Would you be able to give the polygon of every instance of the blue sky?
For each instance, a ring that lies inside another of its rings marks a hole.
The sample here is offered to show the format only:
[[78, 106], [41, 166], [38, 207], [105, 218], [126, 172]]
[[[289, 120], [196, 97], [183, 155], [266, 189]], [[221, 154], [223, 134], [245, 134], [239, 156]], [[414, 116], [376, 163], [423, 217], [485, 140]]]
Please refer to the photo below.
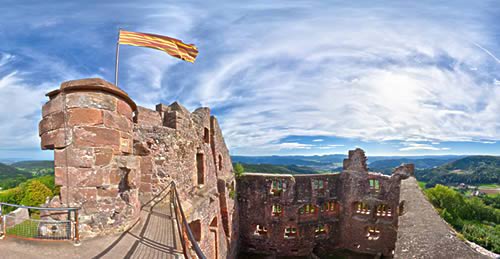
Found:
[[3, 0], [0, 6], [0, 109], [0, 158], [51, 158], [52, 151], [40, 151], [37, 129], [42, 104], [47, 100], [44, 94], [66, 80], [98, 76], [113, 82], [115, 45], [118, 28], [167, 35], [198, 46], [200, 53], [195, 65], [181, 61], [155, 50], [126, 46], [121, 47], [120, 84], [140, 105], [152, 108], [157, 103], [170, 103], [177, 100], [192, 110], [200, 106], [209, 106], [218, 118], [232, 154], [245, 155], [342, 153], [357, 146], [365, 148], [369, 155], [471, 154], [500, 154], [500, 5], [494, 1], [410, 1], [316, 1], [152, 1], [106, 1], [17, 1]]

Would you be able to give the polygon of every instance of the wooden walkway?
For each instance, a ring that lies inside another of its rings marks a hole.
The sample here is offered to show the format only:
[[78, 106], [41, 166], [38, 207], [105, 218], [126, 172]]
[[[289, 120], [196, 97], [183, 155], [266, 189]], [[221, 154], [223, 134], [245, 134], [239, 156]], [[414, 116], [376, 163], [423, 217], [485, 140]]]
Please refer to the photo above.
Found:
[[75, 247], [69, 242], [39, 242], [25, 241], [12, 238], [8, 238], [4, 240], [0, 240], [0, 258], [20, 258], [24, 259], [37, 258], [114, 258], [132, 258], [143, 259], [184, 258], [176, 219], [174, 209], [171, 202], [171, 195], [167, 195], [165, 199], [152, 206], [143, 208], [141, 212], [141, 221], [129, 231], [122, 234], [91, 239], [82, 241], [81, 246]]

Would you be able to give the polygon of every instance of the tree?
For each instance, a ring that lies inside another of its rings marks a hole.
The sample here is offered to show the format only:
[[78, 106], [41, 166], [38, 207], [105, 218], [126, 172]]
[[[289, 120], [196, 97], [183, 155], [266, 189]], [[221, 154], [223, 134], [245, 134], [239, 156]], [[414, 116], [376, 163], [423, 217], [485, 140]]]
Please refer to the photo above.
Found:
[[35, 180], [29, 182], [28, 183], [25, 188], [25, 194], [23, 198], [20, 203], [23, 205], [28, 206], [39, 206], [45, 203], [47, 197], [52, 197], [53, 193], [52, 192], [49, 188], [39, 181]]
[[236, 163], [234, 167], [234, 169], [236, 177], [238, 177], [242, 176], [244, 172], [244, 168], [242, 164], [238, 163]]

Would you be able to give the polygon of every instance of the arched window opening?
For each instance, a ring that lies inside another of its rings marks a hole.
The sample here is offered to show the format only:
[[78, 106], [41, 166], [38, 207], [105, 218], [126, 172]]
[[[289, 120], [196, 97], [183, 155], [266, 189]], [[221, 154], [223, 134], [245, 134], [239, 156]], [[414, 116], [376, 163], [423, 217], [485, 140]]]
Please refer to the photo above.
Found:
[[321, 211], [324, 212], [333, 212], [337, 211], [337, 206], [338, 206], [336, 201], [328, 201], [322, 204]]
[[380, 237], [381, 232], [378, 227], [369, 226], [371, 227], [367, 227], [366, 232], [366, 236], [368, 240], [378, 240]]
[[203, 138], [205, 143], [210, 143], [210, 131], [206, 126], [204, 129], [204, 133]]
[[380, 185], [379, 180], [375, 179], [369, 179], [370, 191], [379, 192], [380, 190]]
[[284, 238], [288, 239], [292, 239], [297, 237], [297, 229], [294, 227], [286, 227], [284, 233]]
[[282, 180], [275, 179], [277, 180], [272, 180], [271, 193], [272, 194], [275, 196], [279, 196], [283, 191], [284, 184]]
[[319, 236], [327, 233], [327, 229], [325, 224], [318, 224], [315, 228], [315, 236]]
[[392, 212], [391, 208], [387, 205], [386, 204], [382, 204], [377, 206], [376, 215], [376, 216], [381, 217], [390, 217], [392, 216]]
[[261, 225], [256, 225], [256, 228], [254, 232], [254, 235], [261, 236], [267, 235], [268, 231], [267, 228]]
[[219, 154], [218, 157], [218, 168], [220, 172], [223, 168], [223, 159], [221, 154]]
[[307, 214], [314, 214], [317, 210], [316, 206], [312, 204], [307, 204], [305, 205], [300, 208], [299, 209], [299, 213], [300, 215]]
[[278, 204], [273, 204], [272, 207], [272, 216], [281, 216], [283, 212], [282, 206]]
[[200, 153], [199, 152], [196, 156], [197, 174], [197, 184], [199, 185], [203, 185], [205, 182], [205, 163], [204, 154]]
[[196, 241], [201, 241], [201, 222], [200, 220], [197, 220], [190, 222], [189, 225], [190, 228]]
[[358, 214], [362, 214], [366, 215], [370, 214], [370, 211], [367, 204], [362, 202], [359, 202], [355, 203], [355, 212]]

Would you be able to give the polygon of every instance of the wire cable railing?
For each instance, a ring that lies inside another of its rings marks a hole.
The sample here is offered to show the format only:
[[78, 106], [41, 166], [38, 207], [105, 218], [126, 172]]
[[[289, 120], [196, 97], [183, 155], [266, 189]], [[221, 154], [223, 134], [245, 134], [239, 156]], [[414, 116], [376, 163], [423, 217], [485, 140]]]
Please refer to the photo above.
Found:
[[[79, 245], [80, 241], [78, 215], [79, 208], [75, 207], [60, 207], [54, 208], [27, 206], [0, 202], [0, 237], [3, 239], [9, 237], [13, 237], [31, 240], [58, 241], [66, 241], [70, 240], [75, 242], [75, 245]], [[13, 211], [8, 214], [7, 211]]]

